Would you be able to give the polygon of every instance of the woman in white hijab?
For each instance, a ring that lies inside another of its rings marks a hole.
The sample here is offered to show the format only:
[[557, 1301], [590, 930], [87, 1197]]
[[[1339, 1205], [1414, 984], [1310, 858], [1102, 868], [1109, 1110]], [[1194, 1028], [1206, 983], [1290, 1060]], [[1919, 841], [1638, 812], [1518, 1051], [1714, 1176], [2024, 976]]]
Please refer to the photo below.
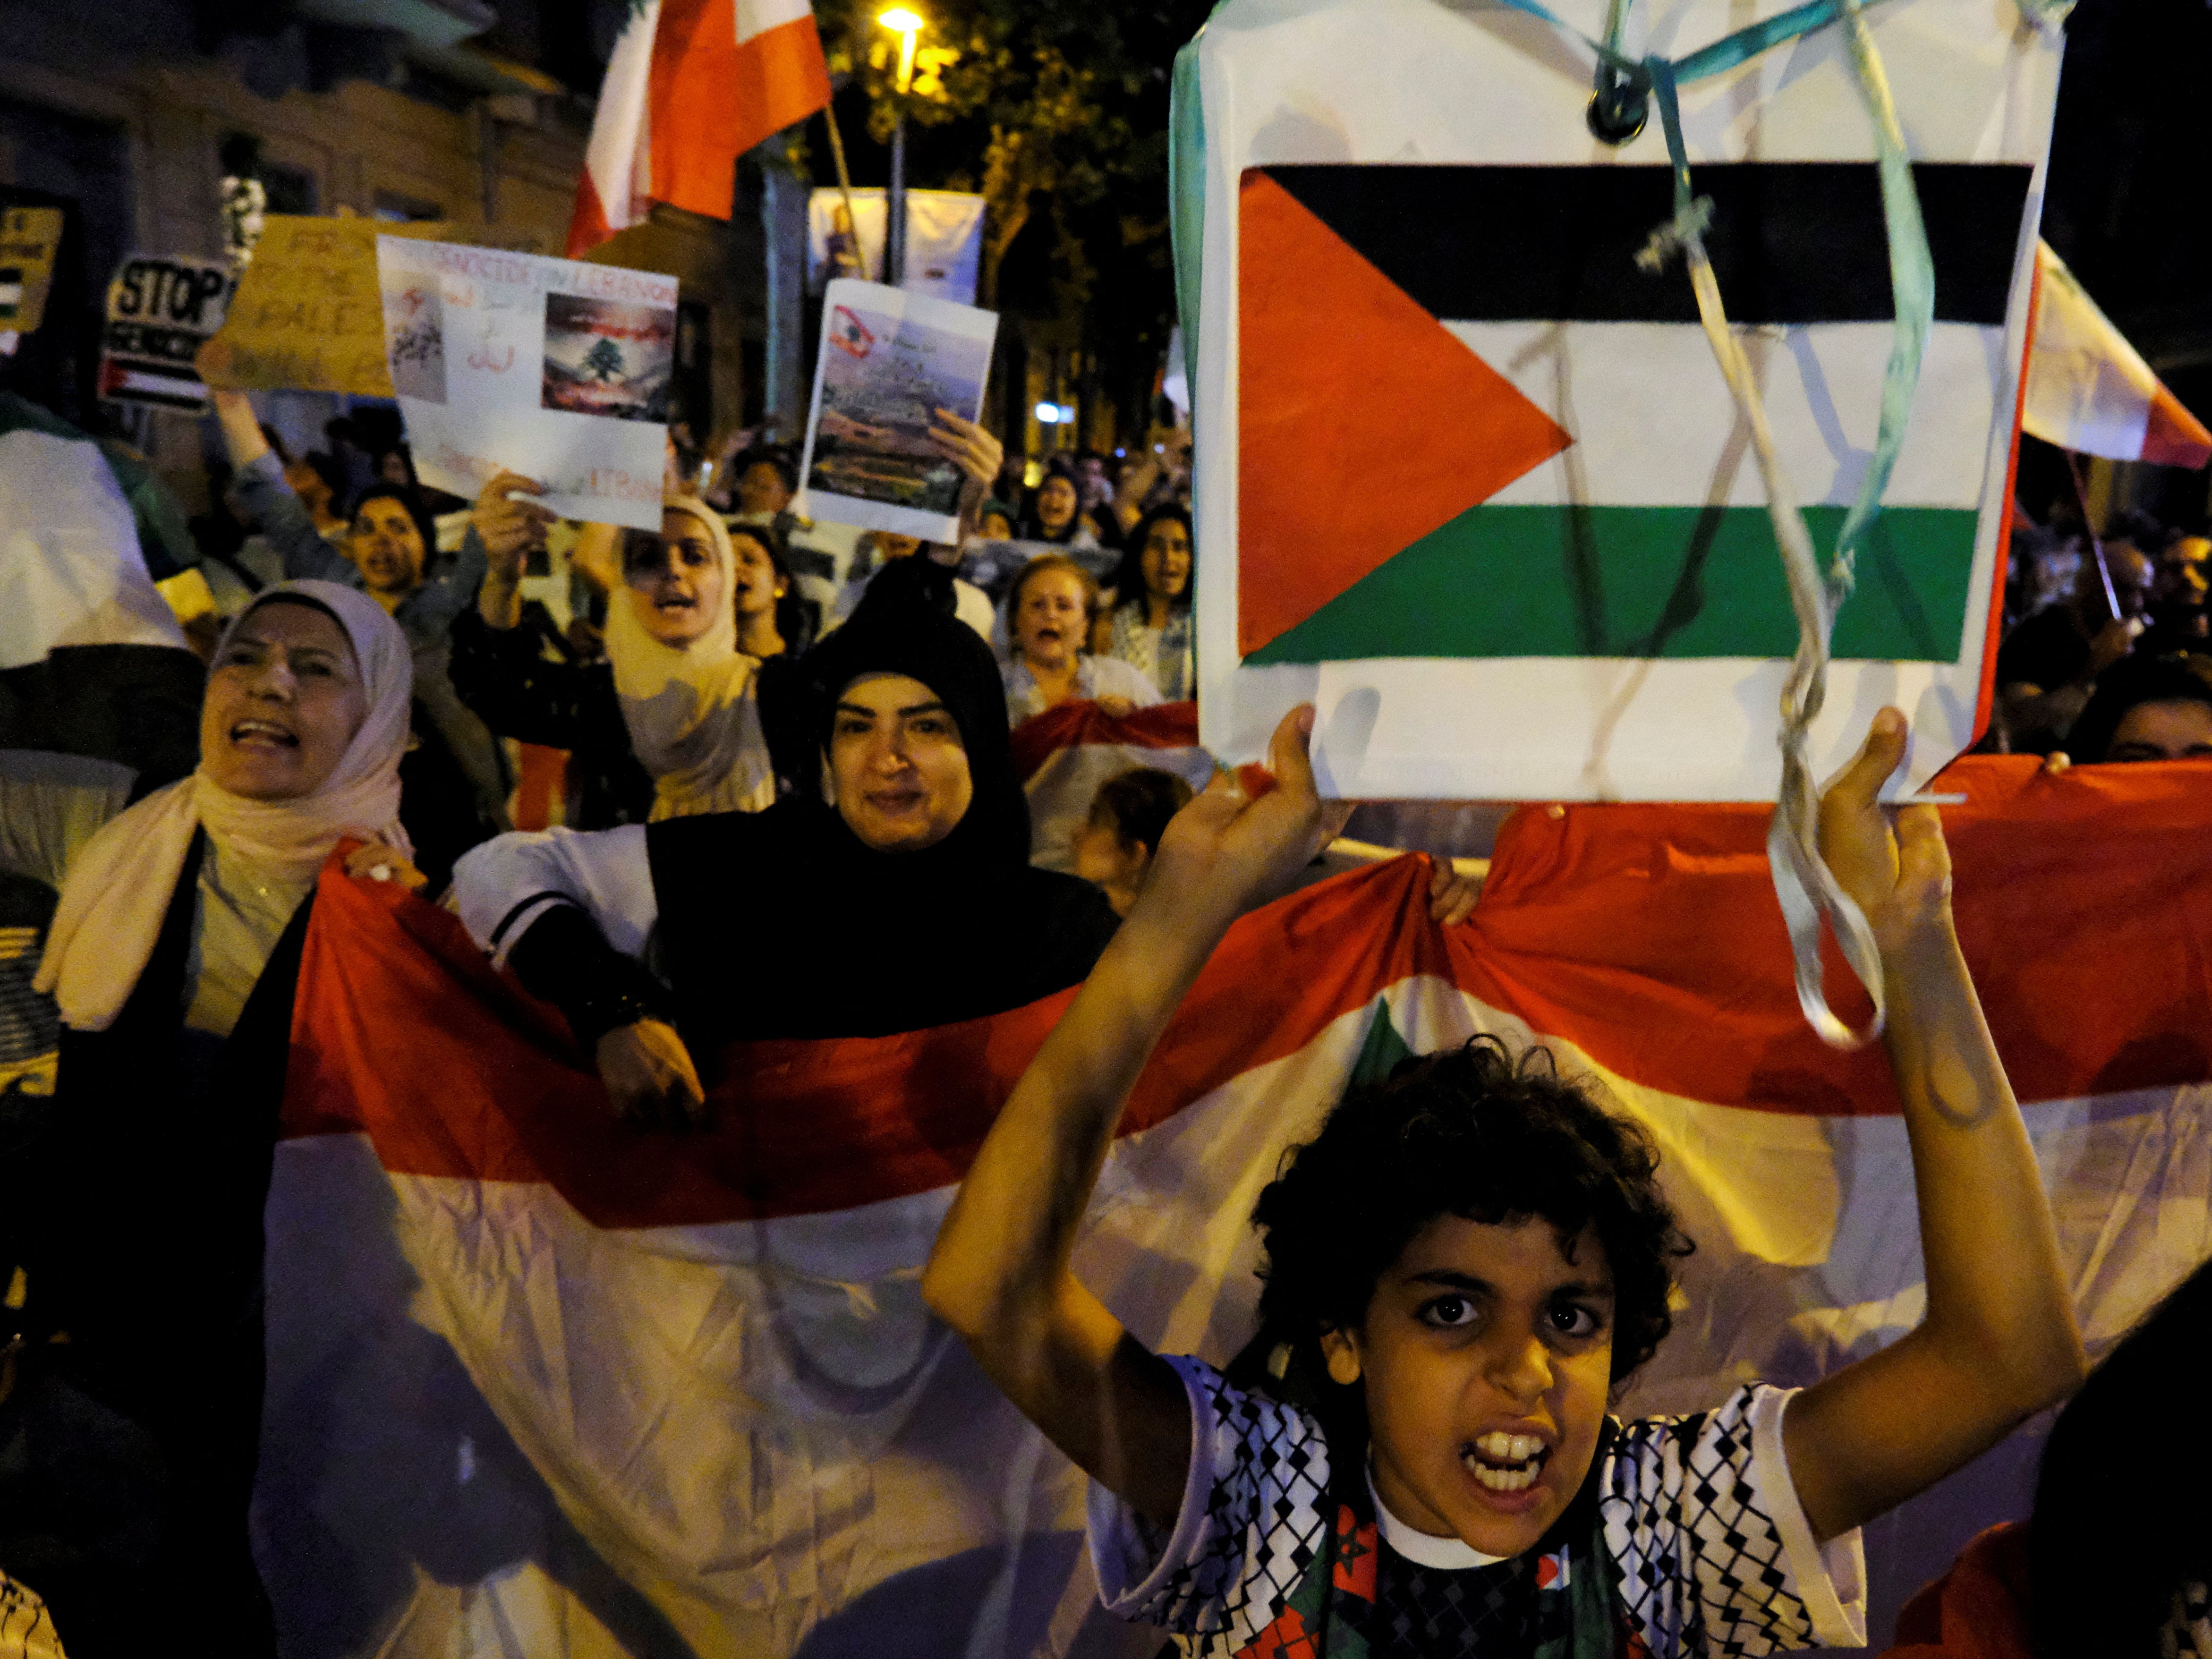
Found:
[[451, 675], [462, 699], [499, 734], [568, 752], [571, 828], [593, 829], [727, 811], [759, 811], [776, 799], [778, 767], [763, 729], [763, 662], [739, 649], [737, 611], [766, 568], [771, 580], [781, 578], [764, 530], [745, 528], [768, 556], [739, 568], [722, 517], [694, 496], [666, 495], [659, 533], [586, 526], [586, 536], [619, 536], [619, 582], [609, 595], [605, 663], [550, 659], [541, 626], [526, 625], [520, 587], [526, 543], [499, 533], [496, 521], [482, 532], [491, 564], [476, 607], [454, 623]]
[[[209, 674], [198, 769], [81, 837], [89, 815], [35, 757], [0, 756], [0, 862], [54, 882], [62, 892], [36, 984], [56, 995], [64, 1024], [55, 1098], [46, 1127], [25, 1161], [20, 1231], [0, 1229], [0, 1276], [25, 1267], [29, 1326], [70, 1339], [40, 1352], [59, 1378], [135, 1428], [161, 1469], [161, 1498], [140, 1520], [159, 1540], [140, 1583], [111, 1584], [98, 1617], [191, 1605], [198, 1627], [222, 1631], [225, 1652], [271, 1652], [269, 1613], [246, 1541], [261, 1390], [261, 1227], [309, 897], [319, 872], [342, 838], [362, 839], [349, 870], [416, 883], [399, 822], [399, 763], [409, 733], [411, 656], [402, 630], [370, 598], [337, 584], [302, 580], [267, 589], [225, 635]], [[63, 1641], [78, 1646], [57, 1602]]]
[[758, 811], [773, 803], [776, 794], [757, 700], [758, 661], [738, 651], [735, 606], [735, 559], [728, 531], [719, 514], [692, 496], [665, 497], [662, 531], [658, 539], [635, 532], [625, 538], [623, 553], [623, 590], [609, 605], [606, 648], [633, 752], [655, 781], [652, 821], [726, 811]]

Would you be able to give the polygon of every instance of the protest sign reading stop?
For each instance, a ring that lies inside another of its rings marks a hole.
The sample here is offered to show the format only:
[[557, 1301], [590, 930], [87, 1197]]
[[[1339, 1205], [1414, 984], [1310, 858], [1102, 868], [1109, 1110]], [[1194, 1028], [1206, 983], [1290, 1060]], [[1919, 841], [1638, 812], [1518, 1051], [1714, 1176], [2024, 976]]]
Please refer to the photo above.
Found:
[[221, 328], [234, 279], [228, 266], [219, 261], [136, 256], [124, 261], [110, 285], [99, 384], [101, 398], [198, 414], [207, 410], [207, 391], [193, 362], [200, 346]]

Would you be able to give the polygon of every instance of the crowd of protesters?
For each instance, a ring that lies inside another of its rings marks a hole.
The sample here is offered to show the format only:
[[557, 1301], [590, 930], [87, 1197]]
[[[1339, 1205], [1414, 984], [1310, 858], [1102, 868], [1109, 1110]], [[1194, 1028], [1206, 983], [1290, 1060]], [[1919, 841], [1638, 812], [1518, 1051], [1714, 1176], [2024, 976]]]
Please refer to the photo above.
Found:
[[2048, 757], [2054, 769], [2076, 763], [2179, 759], [2212, 756], [2212, 631], [2208, 631], [2208, 574], [2212, 574], [2212, 539], [2136, 510], [2118, 511], [2094, 535], [2075, 502], [2062, 497], [2040, 525], [2016, 505], [2006, 595], [2008, 623], [1997, 657], [1991, 746]]
[[[1196, 696], [1188, 444], [1164, 433], [1116, 466], [1095, 453], [1012, 463], [988, 430], [944, 413], [933, 441], [963, 481], [958, 540], [938, 545], [874, 531], [838, 559], [799, 514], [790, 451], [746, 434], [706, 458], [672, 441], [656, 529], [562, 523], [530, 477], [502, 472], [465, 502], [422, 488], [403, 444], [288, 456], [242, 392], [218, 392], [222, 512], [203, 522], [210, 611], [182, 618], [207, 666], [193, 763], [161, 775], [117, 755], [0, 747], [0, 900], [46, 931], [45, 951], [0, 961], [0, 1016], [58, 1047], [55, 1110], [0, 1119], [36, 1172], [0, 1217], [0, 1281], [13, 1274], [1, 1338], [68, 1336], [64, 1359], [0, 1377], [21, 1413], [69, 1425], [70, 1468], [0, 1467], [0, 1486], [90, 1494], [73, 1553], [30, 1559], [76, 1654], [157, 1651], [163, 1608], [189, 1601], [238, 1632], [232, 1651], [268, 1653], [273, 1640], [245, 1528], [258, 1437], [260, 1222], [301, 954], [319, 872], [343, 841], [349, 874], [441, 895], [492, 961], [562, 1013], [626, 1119], [672, 1133], [699, 1121], [727, 1046], [749, 1038], [882, 1036], [1004, 1012], [1086, 980], [1133, 913], [1191, 786], [1169, 772], [1139, 768], [1103, 783], [1074, 838], [1073, 873], [1037, 868], [1012, 728], [1071, 702], [1115, 716]], [[1999, 657], [1998, 743], [2069, 763], [2212, 756], [2206, 540], [2124, 515], [2098, 536], [2026, 526], [2015, 535], [2011, 627]], [[888, 918], [930, 946], [926, 974], [854, 975], [853, 942]], [[1183, 1464], [1170, 1455], [1146, 1474], [1137, 1511], [1170, 1524]], [[555, 757], [559, 784], [526, 831], [520, 785], [531, 751]], [[1440, 868], [1431, 914], [1464, 918], [1474, 888]], [[183, 1259], [190, 1294], [144, 1264]], [[0, 1516], [1, 1571], [26, 1559]], [[1181, 1392], [1152, 1415], [1180, 1423]]]

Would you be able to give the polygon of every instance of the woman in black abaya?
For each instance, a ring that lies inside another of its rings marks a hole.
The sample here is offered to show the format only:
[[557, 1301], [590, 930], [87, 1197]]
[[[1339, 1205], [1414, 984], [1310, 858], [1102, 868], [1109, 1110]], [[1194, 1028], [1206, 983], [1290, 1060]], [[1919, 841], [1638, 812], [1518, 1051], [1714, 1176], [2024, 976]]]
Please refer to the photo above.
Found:
[[637, 1121], [673, 1122], [700, 1109], [700, 1067], [737, 1040], [890, 1035], [1020, 1007], [1084, 978], [1117, 925], [1112, 908], [1090, 884], [1030, 867], [1027, 802], [1015, 775], [999, 671], [975, 633], [902, 585], [875, 595], [805, 659], [817, 707], [825, 799], [789, 799], [758, 814], [724, 813], [595, 832], [504, 836], [472, 851], [455, 869], [454, 891], [462, 918], [479, 943], [510, 964], [526, 989], [557, 1005], [596, 1059], [617, 1108]]

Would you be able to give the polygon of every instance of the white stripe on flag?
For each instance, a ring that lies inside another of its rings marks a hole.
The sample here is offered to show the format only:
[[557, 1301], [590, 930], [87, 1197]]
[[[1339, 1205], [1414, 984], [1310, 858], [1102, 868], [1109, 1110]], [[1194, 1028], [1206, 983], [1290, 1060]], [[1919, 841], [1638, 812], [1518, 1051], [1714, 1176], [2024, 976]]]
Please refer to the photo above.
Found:
[[739, 46], [769, 30], [812, 15], [808, 0], [734, 0], [736, 40]]
[[[947, 1187], [817, 1216], [687, 1227], [595, 1229], [546, 1184], [387, 1175], [362, 1135], [283, 1142], [269, 1203], [269, 1443], [258, 1500], [270, 1528], [312, 1517], [315, 1549], [287, 1558], [269, 1577], [285, 1626], [316, 1621], [362, 1584], [430, 1587], [417, 1561], [481, 1560], [488, 1589], [542, 1531], [542, 1549], [584, 1543], [697, 1651], [792, 1654], [819, 1625], [830, 1649], [925, 1618], [943, 1626], [932, 1651], [1016, 1655], [1053, 1625], [1052, 1650], [1151, 1651], [1099, 1612], [1079, 1546], [1083, 1477], [1038, 1439], [920, 1303], [917, 1273], [951, 1193]], [[1910, 1159], [1901, 1119], [1802, 1116], [1728, 1108], [1638, 1087], [1555, 1042], [1563, 1071], [1597, 1079], [1662, 1142], [1664, 1182], [1699, 1249], [1683, 1266], [1688, 1310], [1621, 1406], [1625, 1415], [1699, 1407], [1747, 1376], [1802, 1384], [1895, 1338], [1917, 1316], [1922, 1277]], [[1250, 1334], [1257, 1288], [1249, 1210], [1285, 1146], [1308, 1137], [1343, 1090], [1370, 1029], [1365, 1008], [1340, 1016], [1297, 1052], [1243, 1073], [1160, 1125], [1118, 1141], [1106, 1163], [1074, 1261], [1080, 1277], [1150, 1346], [1225, 1361]], [[2205, 1086], [2033, 1104], [2026, 1115], [2051, 1191], [2062, 1252], [2092, 1352], [2101, 1350], [2212, 1249]], [[2025, 1510], [2039, 1429], [1895, 1514], [1871, 1540], [1877, 1598], [1911, 1589], [1980, 1526]], [[1394, 1027], [1418, 1053], [1486, 1030], [1526, 1041], [1528, 1027], [1437, 977], [1409, 976], [1385, 994]], [[544, 1608], [542, 1626], [462, 1651], [578, 1659], [603, 1651]], [[393, 1500], [457, 1473], [497, 1494], [439, 1506]], [[391, 1606], [362, 1606], [362, 1627], [397, 1628]]]
[[[1698, 325], [1661, 323], [1445, 322], [1448, 330], [1575, 437], [1575, 443], [1488, 498], [1498, 505], [1729, 505], [1763, 508], [1765, 498], [1731, 398]], [[1893, 325], [1875, 321], [1737, 330], [1759, 380], [1769, 420], [1803, 502], [1847, 505], [1854, 499], [1875, 440]], [[1941, 322], [1932, 326], [1908, 434], [1884, 500], [1887, 505], [1974, 508], [1978, 503], [2003, 363], [2002, 330]]]
[[649, 210], [651, 176], [650, 92], [653, 49], [661, 0], [647, 0], [627, 21], [611, 55], [586, 150], [586, 167], [610, 230], [618, 230], [642, 220]]

